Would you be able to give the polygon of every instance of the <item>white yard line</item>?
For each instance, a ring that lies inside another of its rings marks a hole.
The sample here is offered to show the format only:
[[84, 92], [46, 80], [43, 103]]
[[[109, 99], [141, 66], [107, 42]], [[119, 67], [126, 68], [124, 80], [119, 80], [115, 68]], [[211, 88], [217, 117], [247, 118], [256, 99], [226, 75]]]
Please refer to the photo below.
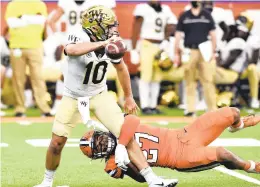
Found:
[[[211, 144], [208, 146], [216, 146], [233, 147], [260, 147], [260, 140], [253, 139], [249, 138], [218, 138]], [[50, 139], [27, 139], [29, 140], [25, 140], [25, 142], [35, 147], [48, 147], [50, 142]], [[68, 147], [79, 147], [79, 138], [69, 138], [65, 146]]]
[[220, 167], [213, 168], [218, 171], [229, 175], [240, 179], [245, 181], [259, 185], [260, 185], [260, 181], [256, 179], [245, 175], [232, 170], [227, 169], [223, 167], [219, 166]]
[[0, 147], [7, 147], [10, 146], [6, 143], [0, 143]]

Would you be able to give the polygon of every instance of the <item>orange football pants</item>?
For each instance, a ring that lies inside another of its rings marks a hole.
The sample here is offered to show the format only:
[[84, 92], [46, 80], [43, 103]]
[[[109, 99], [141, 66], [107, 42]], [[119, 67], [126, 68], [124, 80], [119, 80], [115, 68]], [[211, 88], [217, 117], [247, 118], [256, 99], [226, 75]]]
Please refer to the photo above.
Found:
[[210, 112], [206, 113], [201, 116], [191, 124], [187, 126], [177, 134], [178, 140], [178, 151], [176, 157], [176, 161], [175, 166], [177, 170], [182, 171], [199, 171], [212, 168], [219, 164], [217, 161], [216, 147], [207, 147], [208, 145], [221, 135], [222, 132], [228, 127], [234, 123], [234, 118], [233, 114], [232, 109], [228, 107], [226, 107]]

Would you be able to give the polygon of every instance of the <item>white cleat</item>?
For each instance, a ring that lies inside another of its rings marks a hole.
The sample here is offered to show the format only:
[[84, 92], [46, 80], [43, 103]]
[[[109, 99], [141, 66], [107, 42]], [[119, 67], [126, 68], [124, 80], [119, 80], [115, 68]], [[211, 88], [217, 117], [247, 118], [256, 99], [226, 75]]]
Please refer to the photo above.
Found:
[[1, 102], [0, 104], [0, 108], [3, 109], [7, 109], [9, 107]]
[[260, 102], [256, 99], [252, 99], [250, 105], [251, 108], [255, 109], [259, 109], [260, 107]]
[[178, 179], [160, 179], [160, 177], [158, 181], [158, 179], [153, 181], [150, 185], [149, 183], [149, 187], [175, 187], [178, 183]]
[[0, 111], [0, 116], [2, 117], [6, 115], [7, 114], [3, 111]]

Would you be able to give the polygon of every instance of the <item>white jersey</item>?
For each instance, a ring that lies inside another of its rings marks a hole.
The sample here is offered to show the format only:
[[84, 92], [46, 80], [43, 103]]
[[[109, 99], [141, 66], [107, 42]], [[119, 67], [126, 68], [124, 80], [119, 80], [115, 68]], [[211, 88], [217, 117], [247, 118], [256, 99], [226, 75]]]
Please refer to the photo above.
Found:
[[95, 5], [101, 5], [105, 6], [109, 8], [114, 8], [116, 4], [115, 5], [115, 0], [85, 0], [82, 4], [78, 5], [75, 1], [76, 0], [59, 0], [58, 2], [58, 6], [63, 9], [65, 17], [67, 29], [69, 33], [70, 32], [76, 28], [77, 28], [77, 25], [80, 24], [80, 20], [82, 12], [83, 12], [87, 9]]
[[246, 42], [246, 51], [249, 59], [253, 58], [252, 57], [253, 51], [258, 49], [259, 51], [260, 47], [260, 37], [259, 37], [256, 35], [249, 35], [249, 36]]
[[143, 39], [148, 39], [163, 40], [165, 37], [165, 28], [167, 24], [177, 24], [177, 19], [175, 15], [172, 12], [169, 6], [165, 5], [161, 5], [162, 7], [162, 11], [160, 12], [156, 12], [149, 4], [145, 3], [141, 4], [138, 4], [135, 9], [134, 12], [134, 16], [139, 16], [143, 18], [143, 22], [142, 24], [140, 38]]
[[238, 58], [236, 60], [229, 68], [239, 73], [241, 73], [244, 69], [246, 65], [247, 57], [246, 50], [245, 52], [246, 46], [246, 41], [241, 38], [234, 38], [230, 41], [229, 41], [223, 49], [221, 49], [221, 57], [224, 62], [229, 56], [231, 51], [234, 50], [242, 50], [242, 52]]
[[[89, 96], [93, 96], [98, 94], [103, 91], [107, 90], [106, 79], [106, 75], [107, 71], [108, 63], [111, 63], [110, 59], [104, 54], [103, 56], [96, 56], [95, 52], [91, 52], [87, 54], [80, 56], [67, 56], [67, 70], [64, 82], [65, 84], [64, 95], [74, 98]], [[68, 39], [68, 43], [76, 43], [89, 42], [90, 40], [89, 36], [79, 27], [76, 33], [69, 34]]]

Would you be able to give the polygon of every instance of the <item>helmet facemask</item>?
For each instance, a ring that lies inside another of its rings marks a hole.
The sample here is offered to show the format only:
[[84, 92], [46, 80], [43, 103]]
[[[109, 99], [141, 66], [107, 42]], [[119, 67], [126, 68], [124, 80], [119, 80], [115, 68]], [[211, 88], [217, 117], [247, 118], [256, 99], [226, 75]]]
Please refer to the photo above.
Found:
[[116, 140], [115, 136], [110, 133], [106, 132], [99, 131], [95, 131], [91, 140], [91, 144], [93, 156], [92, 159], [96, 159], [103, 158], [108, 159], [109, 157], [114, 151], [117, 143], [116, 144]]

